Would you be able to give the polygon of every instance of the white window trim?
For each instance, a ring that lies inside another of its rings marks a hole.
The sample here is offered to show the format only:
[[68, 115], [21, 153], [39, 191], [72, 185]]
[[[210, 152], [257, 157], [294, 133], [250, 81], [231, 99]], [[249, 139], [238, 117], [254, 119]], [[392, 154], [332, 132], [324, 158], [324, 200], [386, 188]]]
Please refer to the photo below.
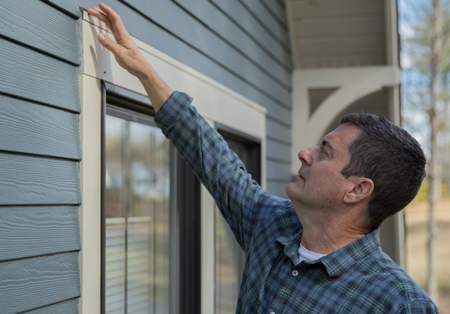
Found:
[[[79, 256], [81, 284], [81, 296], [78, 310], [82, 314], [100, 314], [101, 292], [100, 288], [101, 260], [101, 96], [102, 92], [101, 79], [143, 95], [147, 94], [138, 80], [119, 66], [112, 55], [100, 45], [96, 38], [99, 33], [104, 33], [112, 38], [112, 34], [106, 30], [105, 24], [85, 14], [79, 26], [82, 60], [79, 75], [81, 99], [80, 132], [81, 136], [82, 160], [80, 167], [80, 174], [82, 197], [82, 205], [80, 209], [80, 220], [82, 249]], [[216, 122], [261, 139], [261, 181], [264, 189], [266, 180], [266, 156], [265, 152], [266, 140], [265, 108], [175, 59], [137, 39], [133, 38], [144, 56], [154, 68], [173, 89], [186, 92], [194, 98], [194, 105], [212, 126]], [[202, 313], [214, 313], [214, 200], [203, 186], [201, 192], [202, 254], [201, 258], [202, 268], [201, 296], [202, 302]]]

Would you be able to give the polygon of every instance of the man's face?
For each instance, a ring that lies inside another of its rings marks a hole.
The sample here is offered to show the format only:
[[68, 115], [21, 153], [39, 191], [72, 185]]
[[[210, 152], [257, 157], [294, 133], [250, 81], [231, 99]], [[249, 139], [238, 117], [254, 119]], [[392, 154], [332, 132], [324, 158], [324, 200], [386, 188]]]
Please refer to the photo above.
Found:
[[350, 124], [343, 124], [327, 135], [323, 139], [320, 146], [308, 148], [299, 152], [298, 155], [302, 165], [294, 181], [287, 186], [286, 193], [293, 202], [307, 207], [324, 209], [337, 206], [341, 204], [346, 190], [348, 189], [347, 179], [341, 173], [342, 169], [347, 165], [350, 159], [349, 144], [362, 132], [359, 128]]

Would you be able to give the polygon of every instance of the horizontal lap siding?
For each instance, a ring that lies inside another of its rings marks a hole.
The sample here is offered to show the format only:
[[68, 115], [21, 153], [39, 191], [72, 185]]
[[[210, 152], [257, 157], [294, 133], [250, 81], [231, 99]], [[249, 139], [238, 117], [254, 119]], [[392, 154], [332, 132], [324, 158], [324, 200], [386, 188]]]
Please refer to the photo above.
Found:
[[54, 56], [75, 64], [79, 64], [80, 60], [78, 50], [78, 42], [77, 29], [74, 25], [74, 20], [68, 16], [56, 10], [49, 10], [49, 6], [45, 3], [41, 1], [32, 1], [2, 0], [0, 14], [0, 35], [4, 36]]
[[80, 296], [78, 254], [77, 252], [67, 253], [36, 257], [4, 262], [0, 264], [0, 305], [1, 313], [4, 314], [16, 313], [37, 308]]
[[181, 7], [190, 11], [188, 12], [198, 19], [214, 32], [215, 35], [220, 37], [228, 44], [265, 71], [268, 75], [289, 88], [291, 84], [290, 72], [289, 68], [280, 63], [271, 56], [269, 52], [256, 42], [251, 39], [248, 34], [234, 23], [224, 14], [215, 8], [214, 4], [207, 0], [175, 0]]
[[[78, 69], [74, 66], [5, 39], [0, 38], [0, 55], [2, 56], [0, 64], [0, 93], [4, 93], [64, 109], [79, 113], [80, 109], [80, 103], [78, 87]], [[72, 26], [76, 28], [75, 22]]]
[[77, 314], [78, 312], [78, 299], [70, 299], [72, 300], [63, 301], [58, 303], [43, 307], [33, 310], [24, 312], [21, 314], [62, 314], [60, 313], [69, 314]]
[[77, 160], [81, 159], [79, 128], [78, 127], [78, 115], [65, 111], [18, 99], [0, 95], [0, 151], [7, 151], [74, 159]]
[[56, 253], [63, 251], [73, 251], [80, 250], [79, 223], [77, 206], [32, 206], [30, 207], [0, 207], [0, 244], [0, 261], [25, 257]]
[[78, 206], [81, 202], [79, 175], [79, 162], [81, 155], [78, 121], [80, 109], [77, 66], [80, 62], [78, 47], [77, 21], [44, 1], [29, 0], [19, 1], [5, 0], [0, 3], [0, 123], [0, 240], [0, 313], [15, 313], [27, 311], [32, 314], [49, 313], [77, 313], [80, 292], [78, 258], [80, 240]]
[[238, 0], [260, 25], [287, 50], [291, 49], [290, 48], [289, 43], [289, 38], [286, 26], [279, 23], [277, 19], [275, 19], [268, 8], [263, 5], [259, 0]]
[[259, 0], [262, 4], [262, 5], [266, 7], [270, 14], [276, 19], [278, 23], [286, 28], [287, 28], [287, 20], [285, 8], [277, 3], [277, 1], [271, 0]]
[[[253, 63], [248, 61], [245, 57], [220, 38], [189, 14], [171, 1], [163, 0], [154, 0], [150, 2], [146, 0], [127, 0], [126, 2], [138, 10], [143, 14], [166, 28], [213, 60], [231, 73], [255, 88], [261, 93], [283, 104], [289, 105], [290, 97], [290, 90], [288, 86], [280, 85], [280, 83], [274, 80]], [[169, 15], [173, 19], [177, 21], [176, 23], [167, 23]]]
[[25, 205], [40, 204], [44, 205], [49, 204], [72, 204], [76, 205], [81, 203], [78, 162], [53, 158], [49, 158], [5, 153], [0, 153], [0, 205]]
[[[105, 2], [118, 12], [127, 28], [132, 35], [188, 65], [265, 107], [267, 111], [267, 156], [270, 164], [282, 169], [283, 174], [289, 173], [290, 151], [291, 101], [290, 86], [290, 71], [292, 67], [290, 49], [286, 27], [285, 8], [279, 3], [274, 1], [268, 5], [267, 1], [253, 0], [159, 0], [155, 1], [137, 0], [110, 0]], [[284, 175], [284, 180], [278, 177], [276, 182], [268, 176], [268, 190], [277, 195], [285, 197], [284, 189], [280, 189], [280, 185], [287, 185], [291, 177]], [[48, 0], [76, 16], [80, 15], [77, 6], [70, 0]], [[81, 6], [92, 7], [98, 5], [96, 0], [80, 0]]]

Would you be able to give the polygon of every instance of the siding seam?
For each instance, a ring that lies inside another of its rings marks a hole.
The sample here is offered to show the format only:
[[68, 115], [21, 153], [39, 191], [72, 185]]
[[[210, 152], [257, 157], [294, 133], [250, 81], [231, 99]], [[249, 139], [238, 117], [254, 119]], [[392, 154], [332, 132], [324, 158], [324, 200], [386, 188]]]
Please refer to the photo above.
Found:
[[291, 129], [291, 124], [284, 121], [280, 120], [279, 119], [268, 114], [267, 116], [266, 114], [266, 118], [278, 124], [287, 128]]
[[68, 11], [54, 3], [46, 0], [41, 0], [41, 1], [50, 6], [54, 8], [59, 11], [75, 20], [79, 19], [81, 15], [79, 16], [75, 15], [69, 11]]
[[217, 64], [250, 86], [276, 103], [285, 108], [290, 110], [291, 108], [289, 105], [282, 102], [276, 97], [268, 93], [263, 89], [244, 78], [239, 74], [230, 69], [226, 66], [220, 62], [219, 62], [212, 57], [207, 54], [182, 38], [155, 21], [151, 18], [130, 4], [121, 0], [119, 0], [120, 2], [134, 11], [138, 14], [168, 33], [198, 52]]
[[6, 96], [8, 97], [17, 99], [25, 101], [43, 106], [50, 107], [50, 108], [59, 110], [78, 115], [80, 115], [80, 112], [65, 108], [59, 107], [46, 103], [38, 101], [37, 101], [34, 99], [29, 98], [20, 96], [16, 94], [12, 94], [1, 91], [0, 90], [0, 95]]
[[266, 160], [275, 162], [284, 164], [289, 165], [291, 164], [291, 162], [286, 160], [279, 159], [271, 157], [267, 157]]
[[[246, 59], [253, 64], [263, 72], [270, 78], [277, 83], [282, 87], [288, 91], [290, 92], [293, 90], [289, 86], [285, 84], [277, 78], [275, 77], [257, 62], [250, 57], [232, 43], [208, 26], [208, 25], [198, 18], [176, 1], [172, 0], [174, 3], [198, 22], [206, 28], [216, 36], [226, 43], [235, 50], [239, 53]], [[288, 73], [291, 71], [287, 71]]]
[[239, 28], [256, 44], [264, 51], [265, 51], [267, 55], [271, 56], [274, 61], [278, 63], [281, 67], [285, 68], [288, 72], [292, 72], [292, 68], [286, 65], [273, 54], [269, 51], [254, 37], [244, 28], [231, 16], [216, 4], [210, 0], [210, 3], [213, 5], [221, 12], [232, 22]]
[[80, 66], [80, 63], [75, 63], [66, 59], [60, 57], [50, 53], [44, 50], [42, 50], [33, 46], [17, 40], [13, 38], [0, 34], [0, 38], [4, 39], [17, 45], [21, 46], [39, 53], [45, 55], [63, 62], [76, 67]]
[[16, 313], [19, 314], [25, 314], [30, 312], [33, 311], [47, 307], [55, 305], [69, 301], [74, 300], [76, 300], [80, 298], [80, 296], [78, 296], [76, 297], [67, 299], [53, 303], [42, 306], [28, 310]]
[[240, 0], [238, 0], [249, 13], [249, 14], [253, 16], [253, 17], [260, 25], [273, 39], [277, 41], [280, 45], [286, 52], [291, 53], [291, 51], [289, 47], [287, 46], [268, 28], [267, 27], [247, 5], [244, 1]]
[[[287, 27], [274, 13], [267, 5], [264, 1], [260, 0], [259, 1], [261, 4], [266, 10], [277, 22], [286, 32], [288, 32], [288, 28]], [[272, 0], [268, 0], [270, 1]]]
[[2, 149], [0, 149], [0, 154], [17, 155], [27, 156], [36, 157], [57, 160], [64, 160], [74, 162], [78, 162], [78, 164], [81, 160], [81, 158], [77, 159], [78, 158], [72, 158], [55, 156], [47, 155], [37, 154], [22, 152], [14, 151], [10, 151]]
[[278, 138], [277, 138], [270, 136], [265, 137], [270, 140], [290, 147], [292, 143], [293, 142], [281, 140]]
[[[9, 259], [0, 261], [0, 265], [3, 263], [29, 259], [35, 259], [41, 257], [45, 257], [58, 255], [70, 253], [79, 253], [81, 249], [81, 248], [77, 250], [66, 251], [62, 252], [52, 253], [37, 255], [30, 256], [17, 258]], [[44, 305], [47, 306], [49, 305]], [[28, 309], [27, 311], [29, 311]], [[33, 309], [34, 311], [34, 308]]]

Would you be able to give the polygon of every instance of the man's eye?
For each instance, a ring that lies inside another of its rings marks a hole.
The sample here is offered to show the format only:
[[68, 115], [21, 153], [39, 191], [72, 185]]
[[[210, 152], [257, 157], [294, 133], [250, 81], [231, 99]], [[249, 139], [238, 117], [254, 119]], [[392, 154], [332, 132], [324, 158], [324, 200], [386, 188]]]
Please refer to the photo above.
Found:
[[321, 153], [326, 153], [325, 149], [323, 149], [325, 148], [320, 146]]

